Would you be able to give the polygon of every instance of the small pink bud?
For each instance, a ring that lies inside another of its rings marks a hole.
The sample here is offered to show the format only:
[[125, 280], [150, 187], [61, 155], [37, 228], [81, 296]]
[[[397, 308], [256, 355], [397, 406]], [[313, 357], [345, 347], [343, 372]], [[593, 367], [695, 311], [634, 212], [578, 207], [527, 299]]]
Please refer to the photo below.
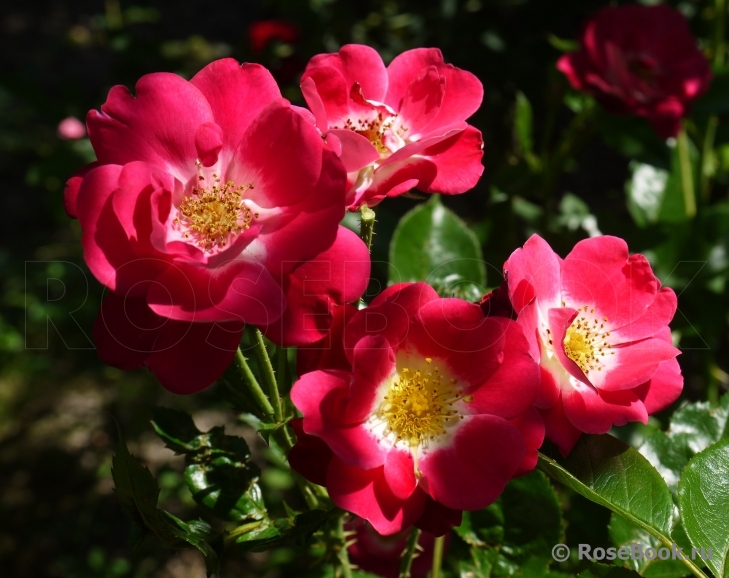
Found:
[[83, 138], [87, 134], [85, 125], [77, 118], [72, 116], [66, 118], [60, 122], [57, 128], [57, 132], [60, 138], [71, 140]]

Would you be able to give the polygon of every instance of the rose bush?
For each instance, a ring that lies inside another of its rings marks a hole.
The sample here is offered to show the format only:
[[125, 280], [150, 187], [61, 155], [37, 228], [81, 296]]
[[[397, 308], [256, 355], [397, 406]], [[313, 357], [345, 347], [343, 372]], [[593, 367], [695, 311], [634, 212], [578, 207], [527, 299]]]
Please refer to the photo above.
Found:
[[555, 443], [566, 456], [582, 433], [606, 433], [612, 426], [634, 421], [647, 422], [649, 415], [661, 410], [677, 399], [682, 389], [683, 380], [668, 326], [676, 310], [676, 296], [672, 289], [662, 286], [643, 255], [629, 255], [626, 242], [616, 237], [604, 236], [580, 241], [563, 261], [540, 236], [534, 234], [524, 246], [513, 253], [504, 266], [511, 301], [529, 342], [532, 356], [541, 366], [541, 386], [535, 403], [544, 419], [547, 437]]
[[380, 534], [393, 534], [413, 524], [438, 536], [460, 521], [460, 510], [479, 510], [494, 501], [513, 476], [528, 472], [536, 463], [536, 449], [543, 441], [543, 424], [531, 405], [538, 390], [539, 369], [529, 355], [527, 342], [518, 324], [508, 319], [496, 317], [484, 319], [478, 306], [458, 299], [440, 299], [433, 289], [424, 283], [394, 285], [377, 296], [367, 309], [354, 313], [342, 331], [343, 340], [331, 342], [332, 349], [343, 349], [345, 354], [320, 356], [318, 369], [302, 375], [292, 388], [291, 399], [304, 416], [296, 426], [299, 441], [288, 456], [292, 467], [314, 482], [326, 486], [333, 503], [367, 520]]
[[585, 26], [581, 37], [580, 50], [561, 57], [556, 67], [564, 73], [574, 88], [594, 95], [605, 108], [612, 112], [646, 117], [658, 135], [664, 138], [675, 136], [691, 101], [708, 89], [712, 75], [708, 61], [696, 46], [696, 42], [683, 15], [667, 4], [650, 6], [630, 5], [603, 8]]
[[472, 188], [484, 170], [481, 164], [483, 143], [480, 131], [464, 122], [480, 107], [483, 96], [482, 84], [474, 75], [445, 63], [440, 50], [421, 48], [407, 51], [397, 56], [386, 69], [376, 50], [362, 45], [346, 45], [338, 53], [318, 55], [311, 59], [302, 77], [301, 88], [308, 105], [316, 119], [317, 126], [330, 144], [339, 151], [348, 174], [346, 203], [352, 211], [364, 204], [375, 205], [384, 198], [400, 195], [414, 188], [427, 192], [450, 194], [462, 193]]

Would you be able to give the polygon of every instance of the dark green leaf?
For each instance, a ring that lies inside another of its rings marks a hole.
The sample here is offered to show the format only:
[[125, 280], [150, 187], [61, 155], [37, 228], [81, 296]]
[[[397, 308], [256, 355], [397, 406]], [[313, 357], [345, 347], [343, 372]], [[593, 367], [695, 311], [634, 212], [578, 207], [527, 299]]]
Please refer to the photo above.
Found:
[[[656, 549], [666, 546], [644, 529], [632, 524], [617, 514], [613, 513], [611, 519], [609, 530], [611, 539], [616, 547], [628, 547], [632, 544], [640, 544], [643, 550], [649, 547]], [[657, 557], [651, 560], [641, 559], [636, 560], [630, 559], [624, 562], [628, 566], [646, 578], [679, 578], [689, 575], [691, 571], [679, 560], [661, 560]]]
[[504, 533], [504, 520], [500, 502], [498, 501], [479, 511], [469, 512], [463, 512], [461, 525], [453, 529], [466, 543], [472, 546], [482, 547], [485, 546], [495, 546], [499, 544], [503, 541]]
[[[507, 486], [498, 501], [481, 511], [463, 513], [463, 522], [456, 530], [459, 536], [474, 548], [473, 563], [462, 565], [462, 574], [470, 569], [474, 572], [492, 572], [495, 576], [512, 575], [542, 577], [548, 574], [548, 564], [552, 561], [551, 552], [553, 546], [561, 541], [563, 536], [563, 525], [559, 503], [556, 495], [545, 475], [539, 471], [534, 471], [527, 475], [514, 479]], [[485, 557], [474, 551], [485, 548], [495, 552]]]
[[156, 432], [169, 448], [179, 454], [183, 454], [190, 451], [197, 449], [197, 439], [201, 432], [196, 427], [190, 415], [182, 412], [162, 407], [151, 407], [153, 418], [152, 424]]
[[673, 503], [667, 485], [661, 476], [641, 454], [616, 438], [606, 435], [583, 435], [567, 459], [562, 463], [540, 454], [539, 468], [555, 479], [589, 499], [610, 509], [658, 537], [662, 536], [669, 541], [673, 511]]
[[471, 560], [459, 562], [459, 573], [461, 578], [490, 578], [497, 558], [500, 552], [496, 549], [471, 548]]
[[577, 574], [577, 578], [638, 578], [639, 574], [632, 570], [626, 568], [614, 566], [592, 562], [588, 564], [582, 564], [587, 567]]
[[390, 248], [389, 271], [389, 283], [424, 281], [447, 288], [447, 292], [453, 292], [459, 285], [474, 284], [485, 289], [486, 280], [485, 267], [481, 250], [475, 236], [455, 214], [441, 204], [437, 196], [433, 195], [431, 200], [418, 206], [403, 217], [395, 230]]
[[235, 543], [237, 549], [243, 552], [252, 551], [262, 551], [285, 545], [302, 545], [307, 543], [313, 535], [338, 509], [327, 510], [312, 510], [296, 515], [294, 519], [288, 518], [277, 519], [274, 523], [266, 521], [251, 531], [247, 531], [236, 538]]
[[219, 554], [210, 542], [218, 542], [218, 537], [214, 535], [209, 525], [202, 521], [184, 522], [166, 511], [157, 508], [159, 487], [147, 468], [143, 466], [129, 453], [118, 425], [119, 440], [116, 454], [113, 459], [112, 474], [117, 494], [124, 509], [134, 522], [149, 530], [163, 542], [167, 547], [176, 548], [189, 544], [198, 549], [204, 556], [208, 575], [219, 573]]
[[561, 508], [556, 494], [545, 475], [541, 472], [535, 470], [529, 474], [512, 480], [507, 486], [501, 497], [501, 504], [504, 520], [504, 534], [503, 543], [511, 558], [522, 559], [531, 556], [551, 557], [551, 548], [562, 539], [564, 529], [561, 514]]
[[531, 168], [536, 169], [539, 167], [539, 159], [534, 155], [533, 148], [533, 117], [532, 108], [530, 102], [520, 90], [516, 95], [514, 126], [516, 137], [523, 156]]
[[214, 428], [208, 432], [199, 436], [200, 450], [186, 455], [187, 465], [184, 472], [184, 478], [196, 502], [221, 519], [239, 522], [250, 520], [262, 520], [267, 517], [265, 506], [258, 482], [260, 471], [258, 466], [249, 461], [250, 453], [244, 439], [225, 435], [223, 428]]
[[119, 425], [117, 423], [118, 440], [117, 451], [112, 461], [112, 475], [115, 486], [115, 491], [123, 509], [133, 522], [143, 528], [154, 528], [157, 516], [156, 509], [159, 493], [159, 487], [148, 469], [140, 464], [129, 452], [123, 438]]
[[153, 425], [157, 433], [172, 450], [186, 455], [185, 481], [196, 502], [219, 518], [229, 521], [241, 522], [266, 519], [267, 514], [258, 482], [260, 470], [250, 459], [250, 450], [242, 438], [225, 435], [223, 427], [216, 427], [205, 433], [199, 432], [189, 414], [158, 407], [153, 409]]
[[685, 468], [679, 484], [679, 509], [684, 529], [694, 548], [712, 548], [712, 557], [704, 561], [717, 578], [726, 578], [729, 574], [729, 565], [726, 560], [729, 555], [729, 439], [723, 439], [694, 456]]

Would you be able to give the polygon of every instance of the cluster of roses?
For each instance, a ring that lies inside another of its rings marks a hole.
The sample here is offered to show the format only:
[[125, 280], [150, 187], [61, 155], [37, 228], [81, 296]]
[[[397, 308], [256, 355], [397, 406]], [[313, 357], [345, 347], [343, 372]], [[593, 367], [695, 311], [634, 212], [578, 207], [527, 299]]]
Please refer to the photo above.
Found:
[[[334, 503], [370, 521], [382, 535], [414, 525], [439, 536], [459, 522], [462, 510], [478, 510], [495, 500], [512, 477], [532, 470], [545, 435], [567, 454], [582, 432], [601, 433], [630, 421], [642, 421], [677, 399], [683, 383], [668, 325], [676, 309], [676, 294], [659, 284], [644, 256], [630, 255], [624, 241], [609, 236], [581, 241], [563, 261], [538, 235], [533, 237], [505, 263], [506, 283], [477, 304], [439, 296], [425, 283], [392, 285], [361, 310], [352, 305], [364, 292], [371, 268], [367, 247], [355, 234], [339, 225], [344, 213], [414, 189], [455, 195], [473, 187], [483, 171], [481, 133], [464, 121], [479, 108], [484, 91], [476, 76], [444, 63], [438, 49], [416, 49], [401, 54], [386, 68], [375, 50], [351, 44], [337, 53], [313, 57], [300, 83], [309, 110], [290, 105], [264, 67], [224, 59], [211, 63], [188, 82], [173, 74], [147, 74], [136, 85], [136, 98], [124, 87], [114, 87], [100, 112], [90, 111], [86, 127], [98, 159], [69, 180], [65, 193], [66, 211], [80, 221], [86, 261], [93, 274], [108, 288], [94, 332], [101, 359], [124, 370], [147, 365], [166, 388], [178, 393], [198, 392], [218, 378], [233, 360], [245, 323], [257, 326], [276, 344], [299, 347], [298, 378], [290, 396], [304, 417], [292, 422], [299, 441], [289, 455], [290, 465], [313, 482], [326, 486]], [[683, 116], [686, 104], [708, 81], [708, 72], [685, 65], [688, 30], [683, 18], [663, 6], [606, 9], [586, 28], [582, 52], [564, 57], [559, 64], [576, 86], [597, 91], [606, 102], [640, 100], [656, 128]], [[621, 13], [664, 15], [674, 24], [672, 38], [620, 35], [602, 39]], [[666, 45], [681, 47], [675, 59], [661, 60]], [[670, 83], [665, 74], [676, 61]]]

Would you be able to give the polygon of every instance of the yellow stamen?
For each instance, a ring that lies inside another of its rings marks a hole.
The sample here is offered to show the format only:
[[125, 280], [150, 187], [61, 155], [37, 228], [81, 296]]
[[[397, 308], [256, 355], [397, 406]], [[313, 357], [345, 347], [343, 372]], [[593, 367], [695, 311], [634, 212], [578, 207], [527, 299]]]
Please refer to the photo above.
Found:
[[249, 229], [253, 219], [258, 217], [245, 203], [242, 198], [245, 191], [254, 188], [252, 184], [237, 186], [232, 180], [220, 185], [221, 178], [214, 173], [212, 187], [205, 188], [200, 161], [197, 161], [200, 188], [193, 188], [191, 196], [184, 197], [179, 207], [179, 216], [174, 223], [185, 227], [184, 237], [189, 238], [192, 233], [200, 247], [207, 251], [225, 247], [231, 237]]
[[[600, 371], [604, 368], [600, 364], [606, 353], [605, 349], [610, 349], [611, 345], [604, 339], [611, 334], [603, 331], [604, 324], [598, 325], [598, 320], [594, 319], [592, 324], [585, 316], [578, 315], [573, 321], [566, 332], [563, 344], [566, 356], [576, 363], [585, 374], [594, 369]], [[603, 321], [607, 322], [607, 317], [602, 317]], [[587, 305], [584, 310], [587, 311]]]
[[404, 441], [414, 450], [447, 433], [447, 429], [463, 418], [462, 413], [453, 405], [460, 400], [468, 402], [473, 400], [473, 396], [464, 397], [459, 384], [453, 379], [445, 379], [439, 369], [433, 362], [433, 358], [425, 358], [425, 366], [421, 369], [402, 367], [390, 382], [386, 395], [374, 414], [375, 419], [383, 421], [386, 427], [385, 434], [394, 436], [397, 441]]

